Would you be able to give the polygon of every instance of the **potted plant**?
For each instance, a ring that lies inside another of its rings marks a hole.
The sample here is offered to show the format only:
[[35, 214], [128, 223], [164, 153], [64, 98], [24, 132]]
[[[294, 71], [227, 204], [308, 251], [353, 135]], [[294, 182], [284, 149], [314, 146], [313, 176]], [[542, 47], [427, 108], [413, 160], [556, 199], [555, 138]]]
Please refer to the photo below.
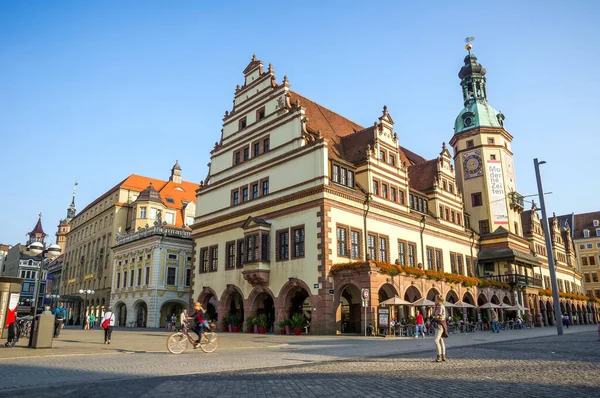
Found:
[[303, 331], [306, 322], [304, 316], [301, 314], [297, 313], [292, 316], [291, 321], [291, 326], [293, 330], [294, 335], [301, 335]]
[[253, 333], [254, 331], [255, 321], [255, 317], [249, 316], [246, 320], [247, 332], [249, 333]]
[[284, 322], [285, 334], [288, 335], [292, 335], [292, 333], [291, 320], [288, 318], [283, 321]]
[[285, 328], [287, 319], [286, 319], [279, 321], [280, 334], [285, 336], [286, 332]]
[[222, 328], [223, 326], [223, 332], [230, 332], [230, 323], [229, 316], [224, 316], [223, 319]]
[[266, 334], [268, 324], [268, 320], [266, 314], [260, 314], [256, 319], [256, 324], [258, 327], [258, 332], [261, 334]]
[[236, 333], [240, 332], [241, 328], [241, 319], [235, 314], [233, 314], [229, 316], [229, 324], [230, 324], [232, 328], [232, 332]]

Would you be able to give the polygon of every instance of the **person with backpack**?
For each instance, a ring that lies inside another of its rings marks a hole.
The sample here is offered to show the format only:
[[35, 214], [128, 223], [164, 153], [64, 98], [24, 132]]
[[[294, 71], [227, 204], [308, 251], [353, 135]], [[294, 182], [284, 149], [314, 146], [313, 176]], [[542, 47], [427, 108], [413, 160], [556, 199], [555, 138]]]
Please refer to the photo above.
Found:
[[108, 311], [104, 313], [104, 314], [101, 325], [105, 332], [104, 335], [104, 344], [111, 344], [111, 339], [113, 328], [115, 323], [115, 319], [114, 314], [111, 307], [108, 307]]
[[54, 338], [58, 338], [62, 327], [63, 322], [66, 317], [67, 314], [62, 302], [61, 301], [56, 309], [55, 308], [54, 314], [55, 318], [54, 329]]

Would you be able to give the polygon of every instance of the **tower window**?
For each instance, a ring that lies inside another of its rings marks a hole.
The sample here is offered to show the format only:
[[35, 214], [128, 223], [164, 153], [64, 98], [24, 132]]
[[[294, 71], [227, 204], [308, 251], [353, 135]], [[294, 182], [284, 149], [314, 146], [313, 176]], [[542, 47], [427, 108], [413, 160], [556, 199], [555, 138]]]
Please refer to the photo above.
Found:
[[471, 148], [474, 147], [474, 142], [473, 140], [470, 140], [466, 141], [466, 146], [467, 148]]
[[488, 144], [494, 144], [494, 138], [488, 138]]
[[472, 206], [475, 207], [482, 206], [483, 204], [482, 200], [482, 196], [481, 192], [477, 192], [479, 193], [473, 193], [472, 196]]
[[488, 233], [490, 232], [489, 225], [489, 221], [487, 220], [481, 220], [480, 222], [479, 220], [479, 225], [480, 233], [485, 234], [483, 233]]
[[492, 154], [491, 156], [490, 154], [490, 160], [496, 160], [496, 155]]

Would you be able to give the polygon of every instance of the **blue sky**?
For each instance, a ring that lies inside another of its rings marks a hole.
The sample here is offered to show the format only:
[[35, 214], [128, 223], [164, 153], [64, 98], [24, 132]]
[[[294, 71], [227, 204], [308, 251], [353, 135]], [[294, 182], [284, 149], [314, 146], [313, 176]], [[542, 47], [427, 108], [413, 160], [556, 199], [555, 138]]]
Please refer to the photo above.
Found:
[[235, 85], [243, 83], [242, 71], [255, 52], [266, 65], [272, 62], [279, 82], [287, 74], [292, 89], [366, 127], [378, 118], [385, 103], [393, 117], [400, 144], [430, 159], [438, 155], [442, 142], [451, 140], [455, 117], [463, 107], [457, 74], [465, 57], [464, 37], [475, 36], [473, 52], [488, 71], [488, 101], [506, 115], [505, 128], [512, 134], [518, 189], [523, 195], [537, 193], [532, 158], [544, 159], [543, 174], [549, 212], [566, 213], [600, 210], [597, 198], [600, 193], [593, 171], [598, 150], [596, 117], [598, 113], [600, 85], [598, 74], [600, 3], [589, 1], [510, 1], [494, 2], [450, 1], [410, 2], [321, 1], [275, 2], [134, 1], [6, 1], [0, 1], [0, 119], [2, 190], [0, 197], [0, 242], [10, 244], [22, 242], [42, 211], [44, 227], [53, 240], [59, 219], [65, 216], [74, 180], [79, 183], [76, 202], [79, 210], [131, 173], [166, 179], [175, 160], [179, 160], [186, 180], [198, 182], [206, 176], [210, 148], [219, 139], [223, 112], [231, 109]]

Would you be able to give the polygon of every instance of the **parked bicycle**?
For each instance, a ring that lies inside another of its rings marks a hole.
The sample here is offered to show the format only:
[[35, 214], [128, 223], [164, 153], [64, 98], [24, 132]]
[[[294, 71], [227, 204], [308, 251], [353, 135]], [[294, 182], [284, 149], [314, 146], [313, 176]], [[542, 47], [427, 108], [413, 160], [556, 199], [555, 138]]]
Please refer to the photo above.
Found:
[[22, 318], [18, 318], [12, 323], [8, 327], [8, 338], [5, 347], [10, 348], [15, 346], [19, 339], [24, 338], [29, 338], [31, 330], [32, 323], [31, 316], [27, 316]]
[[[190, 329], [189, 322], [186, 322], [180, 326], [180, 331], [170, 335], [167, 340], [167, 349], [173, 354], [181, 354], [186, 350], [188, 343], [195, 346], [197, 339], [191, 334], [192, 330]], [[211, 322], [211, 330], [203, 332], [200, 338], [200, 342], [198, 346], [203, 352], [208, 353], [214, 352], [218, 348], [219, 342], [219, 337], [214, 331], [214, 326]]]

